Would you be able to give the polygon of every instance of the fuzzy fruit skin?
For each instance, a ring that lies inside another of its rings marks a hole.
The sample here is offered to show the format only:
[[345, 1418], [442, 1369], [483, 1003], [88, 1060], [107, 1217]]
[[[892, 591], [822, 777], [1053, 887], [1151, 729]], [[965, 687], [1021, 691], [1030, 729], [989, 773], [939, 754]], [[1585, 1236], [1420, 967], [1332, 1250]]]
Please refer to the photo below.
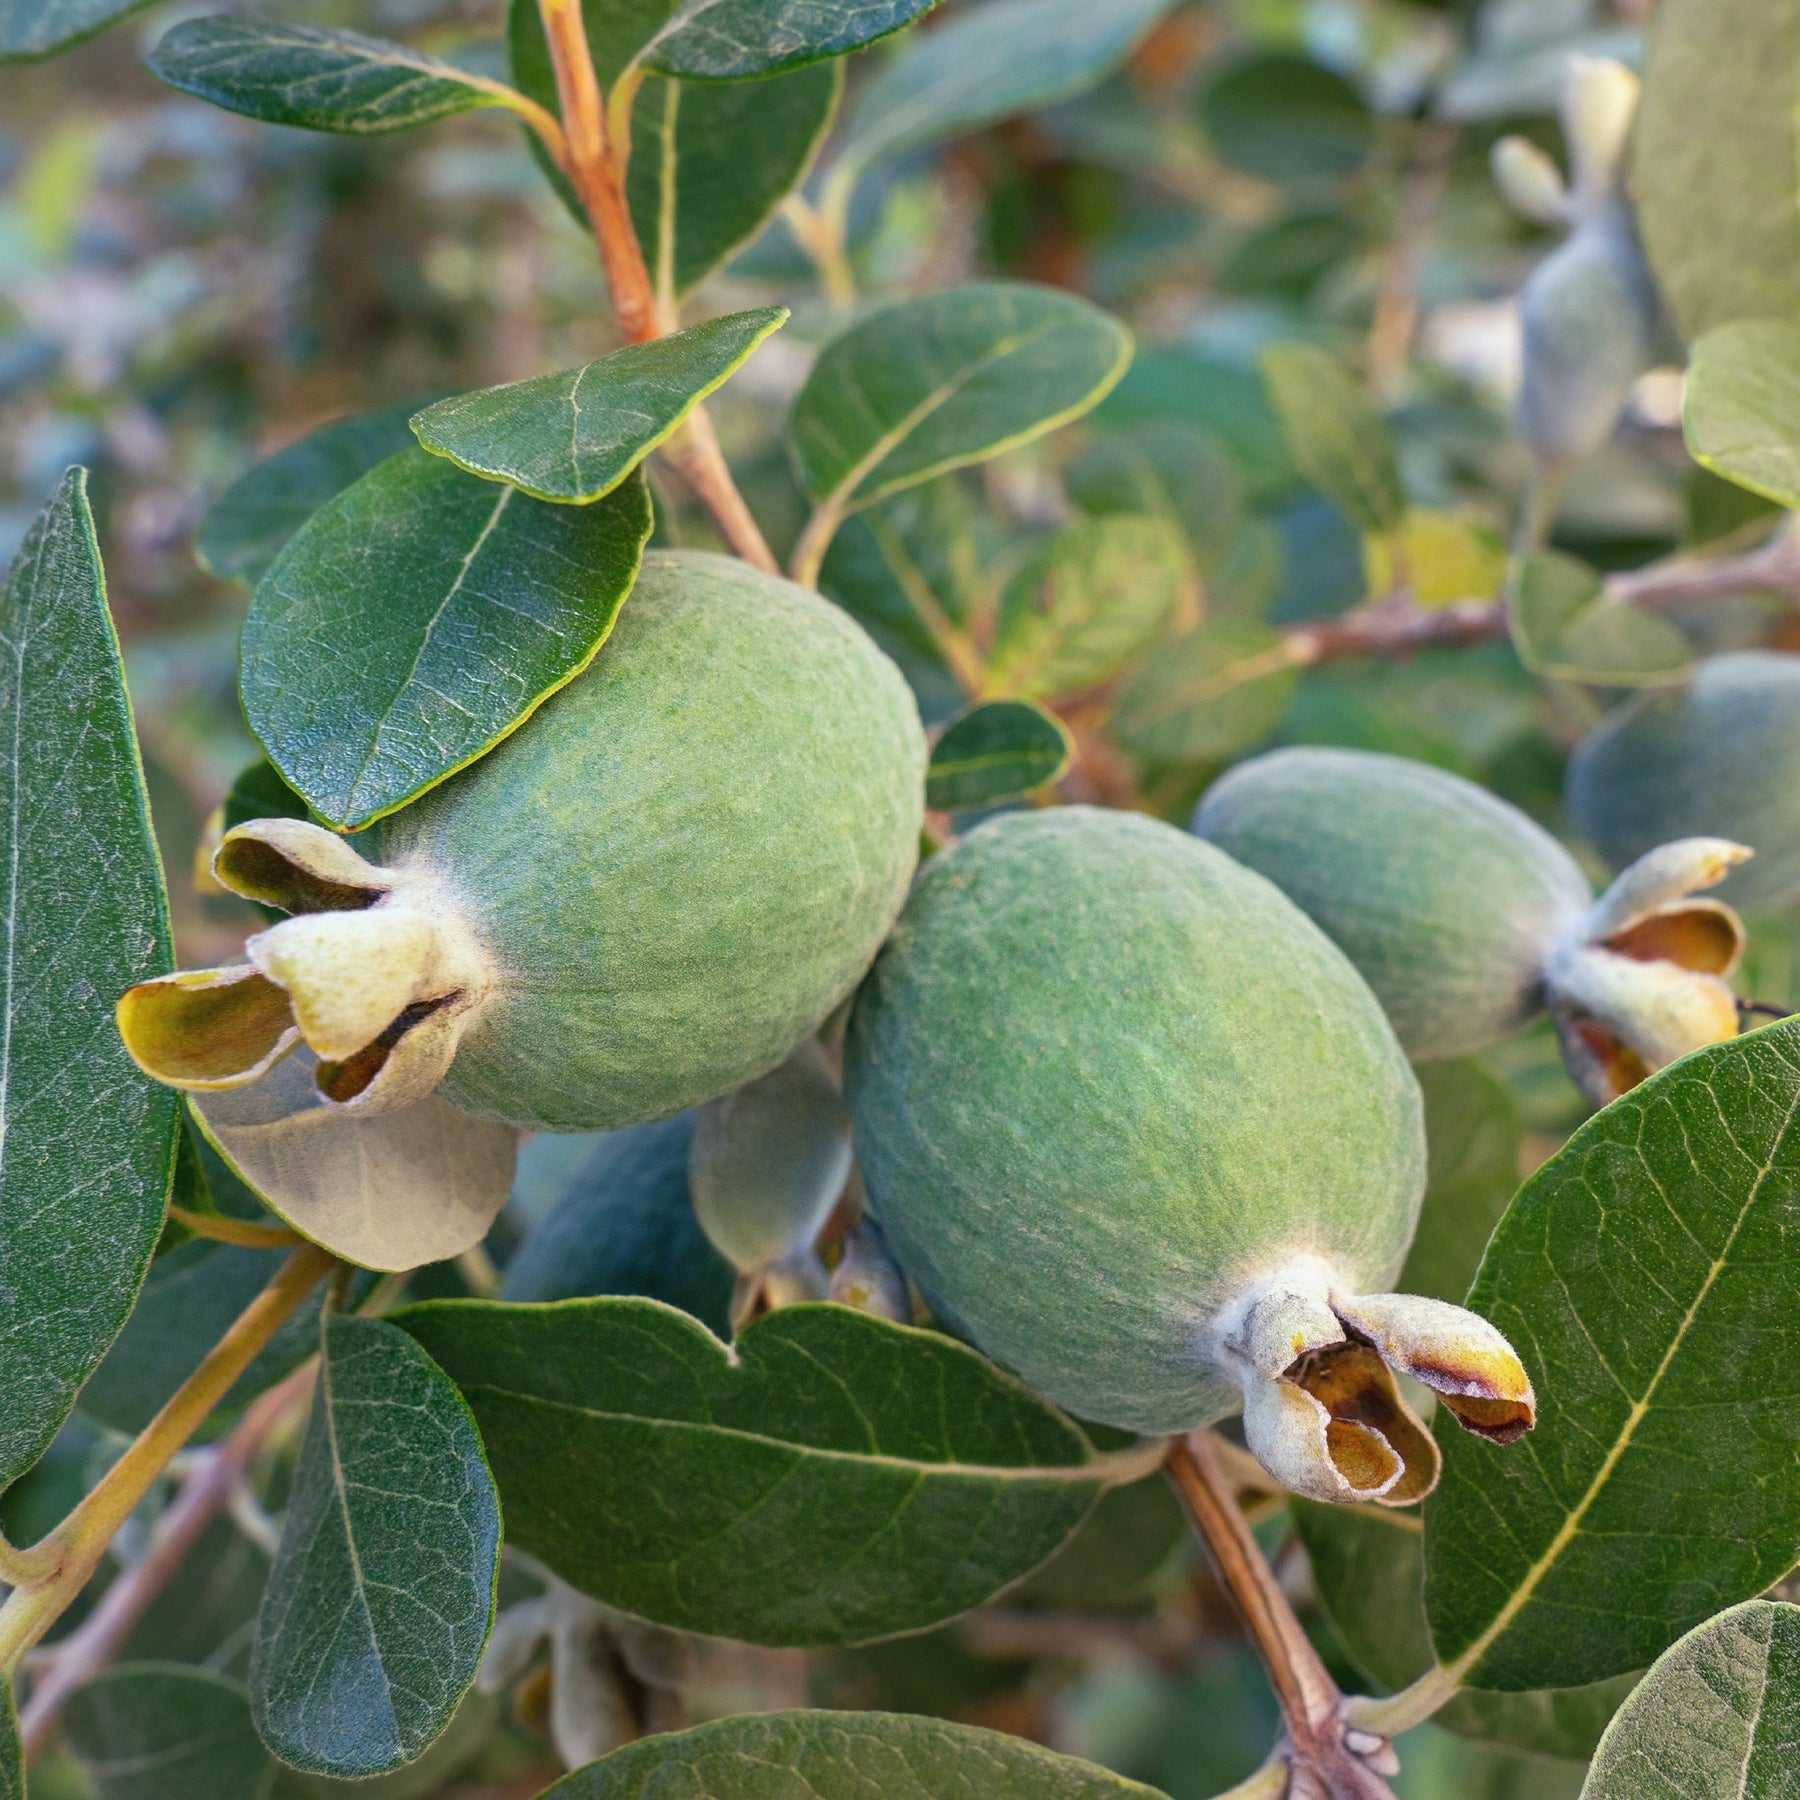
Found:
[[1687, 687], [1649, 691], [1614, 711], [1577, 747], [1566, 768], [1566, 800], [1577, 827], [1613, 865], [1620, 868], [1656, 844], [1688, 835], [1717, 835], [1749, 845], [1756, 853], [1714, 891], [1726, 903], [1748, 911], [1781, 909], [1800, 901], [1800, 655], [1757, 649], [1702, 658]]
[[1592, 900], [1586, 877], [1558, 842], [1517, 809], [1458, 776], [1402, 758], [1374, 752], [1299, 748], [1272, 752], [1233, 769], [1202, 796], [1192, 830], [1271, 880], [1334, 940], [1373, 988], [1409, 1057], [1421, 1065], [1470, 1054], [1507, 1038], [1540, 1009], [1545, 961], [1556, 940], [1578, 922]]
[[854, 1007], [845, 1050], [846, 1091], [870, 1205], [903, 1267], [943, 1318], [1049, 1398], [1088, 1418], [1149, 1433], [1181, 1431], [1238, 1409], [1240, 1390], [1211, 1360], [1214, 1316], [1254, 1277], [1310, 1252], [1329, 1260], [1347, 1292], [1388, 1286], [1406, 1254], [1422, 1193], [1424, 1149], [1419, 1089], [1371, 993], [1331, 943], [1267, 882], [1178, 830], [1137, 815], [1074, 806], [1000, 817], [929, 861]]
[[927, 746], [904, 679], [849, 616], [811, 592], [723, 556], [653, 552], [610, 638], [591, 666], [485, 758], [371, 830], [371, 861], [436, 873], [499, 966], [494, 990], [462, 1038], [442, 1092], [475, 1115], [551, 1130], [611, 1128], [667, 1116], [759, 1076], [781, 1061], [855, 985], [901, 907], [916, 860]]

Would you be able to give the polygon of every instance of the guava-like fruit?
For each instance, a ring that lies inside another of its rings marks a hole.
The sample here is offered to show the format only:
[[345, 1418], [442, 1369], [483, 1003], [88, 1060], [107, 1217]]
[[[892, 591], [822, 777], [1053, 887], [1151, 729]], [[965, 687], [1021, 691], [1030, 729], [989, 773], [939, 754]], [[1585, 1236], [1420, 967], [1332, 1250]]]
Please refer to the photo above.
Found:
[[1399, 1398], [1389, 1366], [1419, 1373], [1479, 1428], [1508, 1439], [1531, 1422], [1531, 1391], [1517, 1360], [1493, 1328], [1452, 1306], [1379, 1293], [1400, 1269], [1417, 1217], [1425, 1165], [1418, 1085], [1373, 996], [1342, 953], [1272, 885], [1211, 846], [1142, 816], [1067, 806], [992, 820], [925, 864], [900, 922], [857, 996], [846, 1039], [845, 1082], [869, 1204], [902, 1266], [940, 1317], [1049, 1398], [1088, 1418], [1149, 1433], [1179, 1433], [1243, 1408], [1250, 1447], [1286, 1485], [1325, 1499], [1415, 1499], [1436, 1477], [1436, 1448]]
[[1687, 685], [1646, 691], [1616, 709], [1578, 745], [1566, 768], [1566, 799], [1575, 825], [1608, 861], [1619, 867], [1666, 839], [1704, 830], [1739, 839], [1757, 852], [1753, 860], [1731, 874], [1719, 891], [1722, 898], [1746, 910], [1776, 910], [1800, 902], [1800, 655], [1752, 649], [1699, 660]]
[[1727, 978], [1742, 954], [1743, 928], [1729, 907], [1691, 892], [1716, 882], [1749, 852], [1713, 836], [1661, 845], [1626, 872], [1598, 901], [1567, 850], [1521, 811], [1476, 785], [1437, 768], [1382, 753], [1295, 747], [1242, 763], [1207, 790], [1194, 814], [1193, 831], [1274, 882], [1334, 940], [1372, 987], [1409, 1058], [1425, 1064], [1473, 1053], [1501, 1041], [1550, 1007], [1571, 1073], [1591, 1099], [1602, 1105], [1682, 1054], [1736, 1034], [1739, 1012]]
[[214, 864], [224, 884], [294, 915], [249, 940], [247, 966], [179, 975], [132, 989], [120, 1003], [120, 1029], [137, 1060], [157, 1078], [201, 1091], [253, 1082], [302, 1039], [318, 1058], [317, 1087], [327, 1104], [371, 1113], [399, 1108], [434, 1090], [471, 1115], [549, 1130], [609, 1128], [665, 1116], [752, 1080], [778, 1064], [857, 982], [900, 908], [916, 860], [926, 749], [915, 706], [900, 674], [848, 616], [813, 593], [722, 556], [652, 553], [613, 633], [591, 666], [482, 759], [350, 842], [301, 820], [260, 820], [227, 833]]

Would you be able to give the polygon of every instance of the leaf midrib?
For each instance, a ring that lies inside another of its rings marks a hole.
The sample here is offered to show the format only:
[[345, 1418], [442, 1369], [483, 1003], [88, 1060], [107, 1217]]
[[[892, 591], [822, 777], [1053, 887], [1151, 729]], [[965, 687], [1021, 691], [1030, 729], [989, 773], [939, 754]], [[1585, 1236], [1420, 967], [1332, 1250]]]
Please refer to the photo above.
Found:
[[1728, 1262], [1734, 1245], [1761, 1194], [1800, 1109], [1800, 1089], [1797, 1085], [1779, 1129], [1775, 1132], [1767, 1161], [1760, 1168], [1726, 1238], [1639, 1400], [1634, 1402], [1614, 1442], [1578, 1503], [1566, 1513], [1562, 1525], [1488, 1627], [1452, 1662], [1441, 1667], [1460, 1682], [1512, 1624], [1579, 1532], [1581, 1523], [1599, 1497], [1631, 1443], [1677, 1353], [1681, 1349], [1696, 1318]]
[[648, 1427], [655, 1429], [720, 1437], [793, 1455], [856, 1465], [888, 1468], [916, 1476], [942, 1475], [1007, 1482], [1089, 1482], [1117, 1485], [1124, 1469], [1135, 1468], [1144, 1461], [1144, 1452], [1131, 1450], [1098, 1455], [1085, 1464], [1015, 1467], [958, 1462], [932, 1462], [880, 1452], [848, 1451], [807, 1445], [734, 1426], [616, 1412], [486, 1383], [466, 1385], [463, 1392], [472, 1399], [477, 1395], [536, 1406], [600, 1423]]

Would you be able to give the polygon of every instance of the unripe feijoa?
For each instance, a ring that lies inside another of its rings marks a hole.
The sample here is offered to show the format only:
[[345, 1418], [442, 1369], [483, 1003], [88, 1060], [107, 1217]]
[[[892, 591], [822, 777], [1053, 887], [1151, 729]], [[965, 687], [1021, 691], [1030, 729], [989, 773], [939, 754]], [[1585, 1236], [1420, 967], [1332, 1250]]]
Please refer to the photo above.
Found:
[[1238, 766], [1206, 791], [1193, 817], [1193, 831], [1270, 879], [1332, 938], [1370, 983], [1409, 1057], [1421, 1064], [1469, 1054], [1512, 1034], [1541, 1008], [1544, 963], [1552, 945], [1577, 922], [1592, 900], [1588, 882], [1563, 846], [1523, 813], [1472, 783], [1427, 765], [1380, 753], [1297, 747], [1273, 752]]
[[936, 1310], [1042, 1393], [1088, 1418], [1155, 1433], [1182, 1430], [1235, 1411], [1241, 1395], [1213, 1340], [1222, 1314], [1256, 1282], [1298, 1258], [1318, 1259], [1350, 1295], [1387, 1285], [1403, 1260], [1422, 1196], [1423, 1146], [1419, 1089], [1373, 997], [1339, 950], [1268, 882], [1173, 828], [1137, 815], [1068, 807], [997, 818], [925, 864], [903, 917], [857, 997], [846, 1046], [846, 1088], [869, 1202], [901, 1263]]
[[1576, 749], [1566, 769], [1566, 797], [1572, 818], [1585, 837], [1617, 867], [1670, 838], [1706, 832], [1739, 840], [1757, 853], [1722, 884], [1720, 897], [1746, 910], [1785, 908], [1800, 900], [1800, 655], [1753, 649], [1707, 657], [1696, 665], [1691, 681], [1681, 688], [1648, 690], [1611, 713]]
[[153, 1074], [202, 1090], [252, 1080], [302, 1037], [319, 1058], [318, 1086], [330, 1104], [380, 1112], [437, 1087], [467, 1113], [553, 1131], [607, 1128], [665, 1116], [747, 1082], [778, 1064], [855, 984], [900, 908], [916, 858], [926, 745], [906, 684], [853, 620], [815, 594], [726, 557], [678, 552], [650, 554], [615, 629], [592, 665], [486, 756], [349, 843], [298, 820], [263, 821], [228, 833], [215, 866], [229, 886], [298, 914], [249, 942], [250, 967], [145, 984], [120, 1004], [126, 1040]]
[[1693, 890], [1714, 885], [1749, 853], [1740, 844], [1710, 835], [1655, 845], [1596, 901], [1581, 870], [1559, 843], [1516, 808], [1474, 784], [1434, 767], [1379, 753], [1307, 748], [1276, 751], [1242, 764], [1209, 789], [1195, 812], [1193, 831], [1271, 880], [1325, 930], [1369, 982], [1412, 1060], [1423, 1064], [1472, 1053], [1499, 1042], [1549, 1007], [1572, 1075], [1595, 1104], [1605, 1104], [1655, 1069], [1737, 1030], [1736, 1001], [1727, 981], [1743, 949], [1742, 927], [1730, 908]]

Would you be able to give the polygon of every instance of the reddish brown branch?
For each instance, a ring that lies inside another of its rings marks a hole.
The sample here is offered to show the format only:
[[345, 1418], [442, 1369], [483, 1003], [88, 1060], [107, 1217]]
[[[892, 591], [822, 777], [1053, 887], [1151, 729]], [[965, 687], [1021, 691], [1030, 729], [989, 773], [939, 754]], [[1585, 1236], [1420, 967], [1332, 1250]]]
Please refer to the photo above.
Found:
[[1387, 1740], [1368, 1733], [1351, 1733], [1356, 1748], [1351, 1747], [1341, 1715], [1343, 1697], [1302, 1629], [1233, 1497], [1231, 1486], [1212, 1435], [1200, 1430], [1174, 1442], [1165, 1466], [1269, 1675], [1284, 1718], [1284, 1740], [1278, 1752], [1288, 1763], [1288, 1794], [1296, 1800], [1395, 1800], [1382, 1775], [1398, 1767]]

